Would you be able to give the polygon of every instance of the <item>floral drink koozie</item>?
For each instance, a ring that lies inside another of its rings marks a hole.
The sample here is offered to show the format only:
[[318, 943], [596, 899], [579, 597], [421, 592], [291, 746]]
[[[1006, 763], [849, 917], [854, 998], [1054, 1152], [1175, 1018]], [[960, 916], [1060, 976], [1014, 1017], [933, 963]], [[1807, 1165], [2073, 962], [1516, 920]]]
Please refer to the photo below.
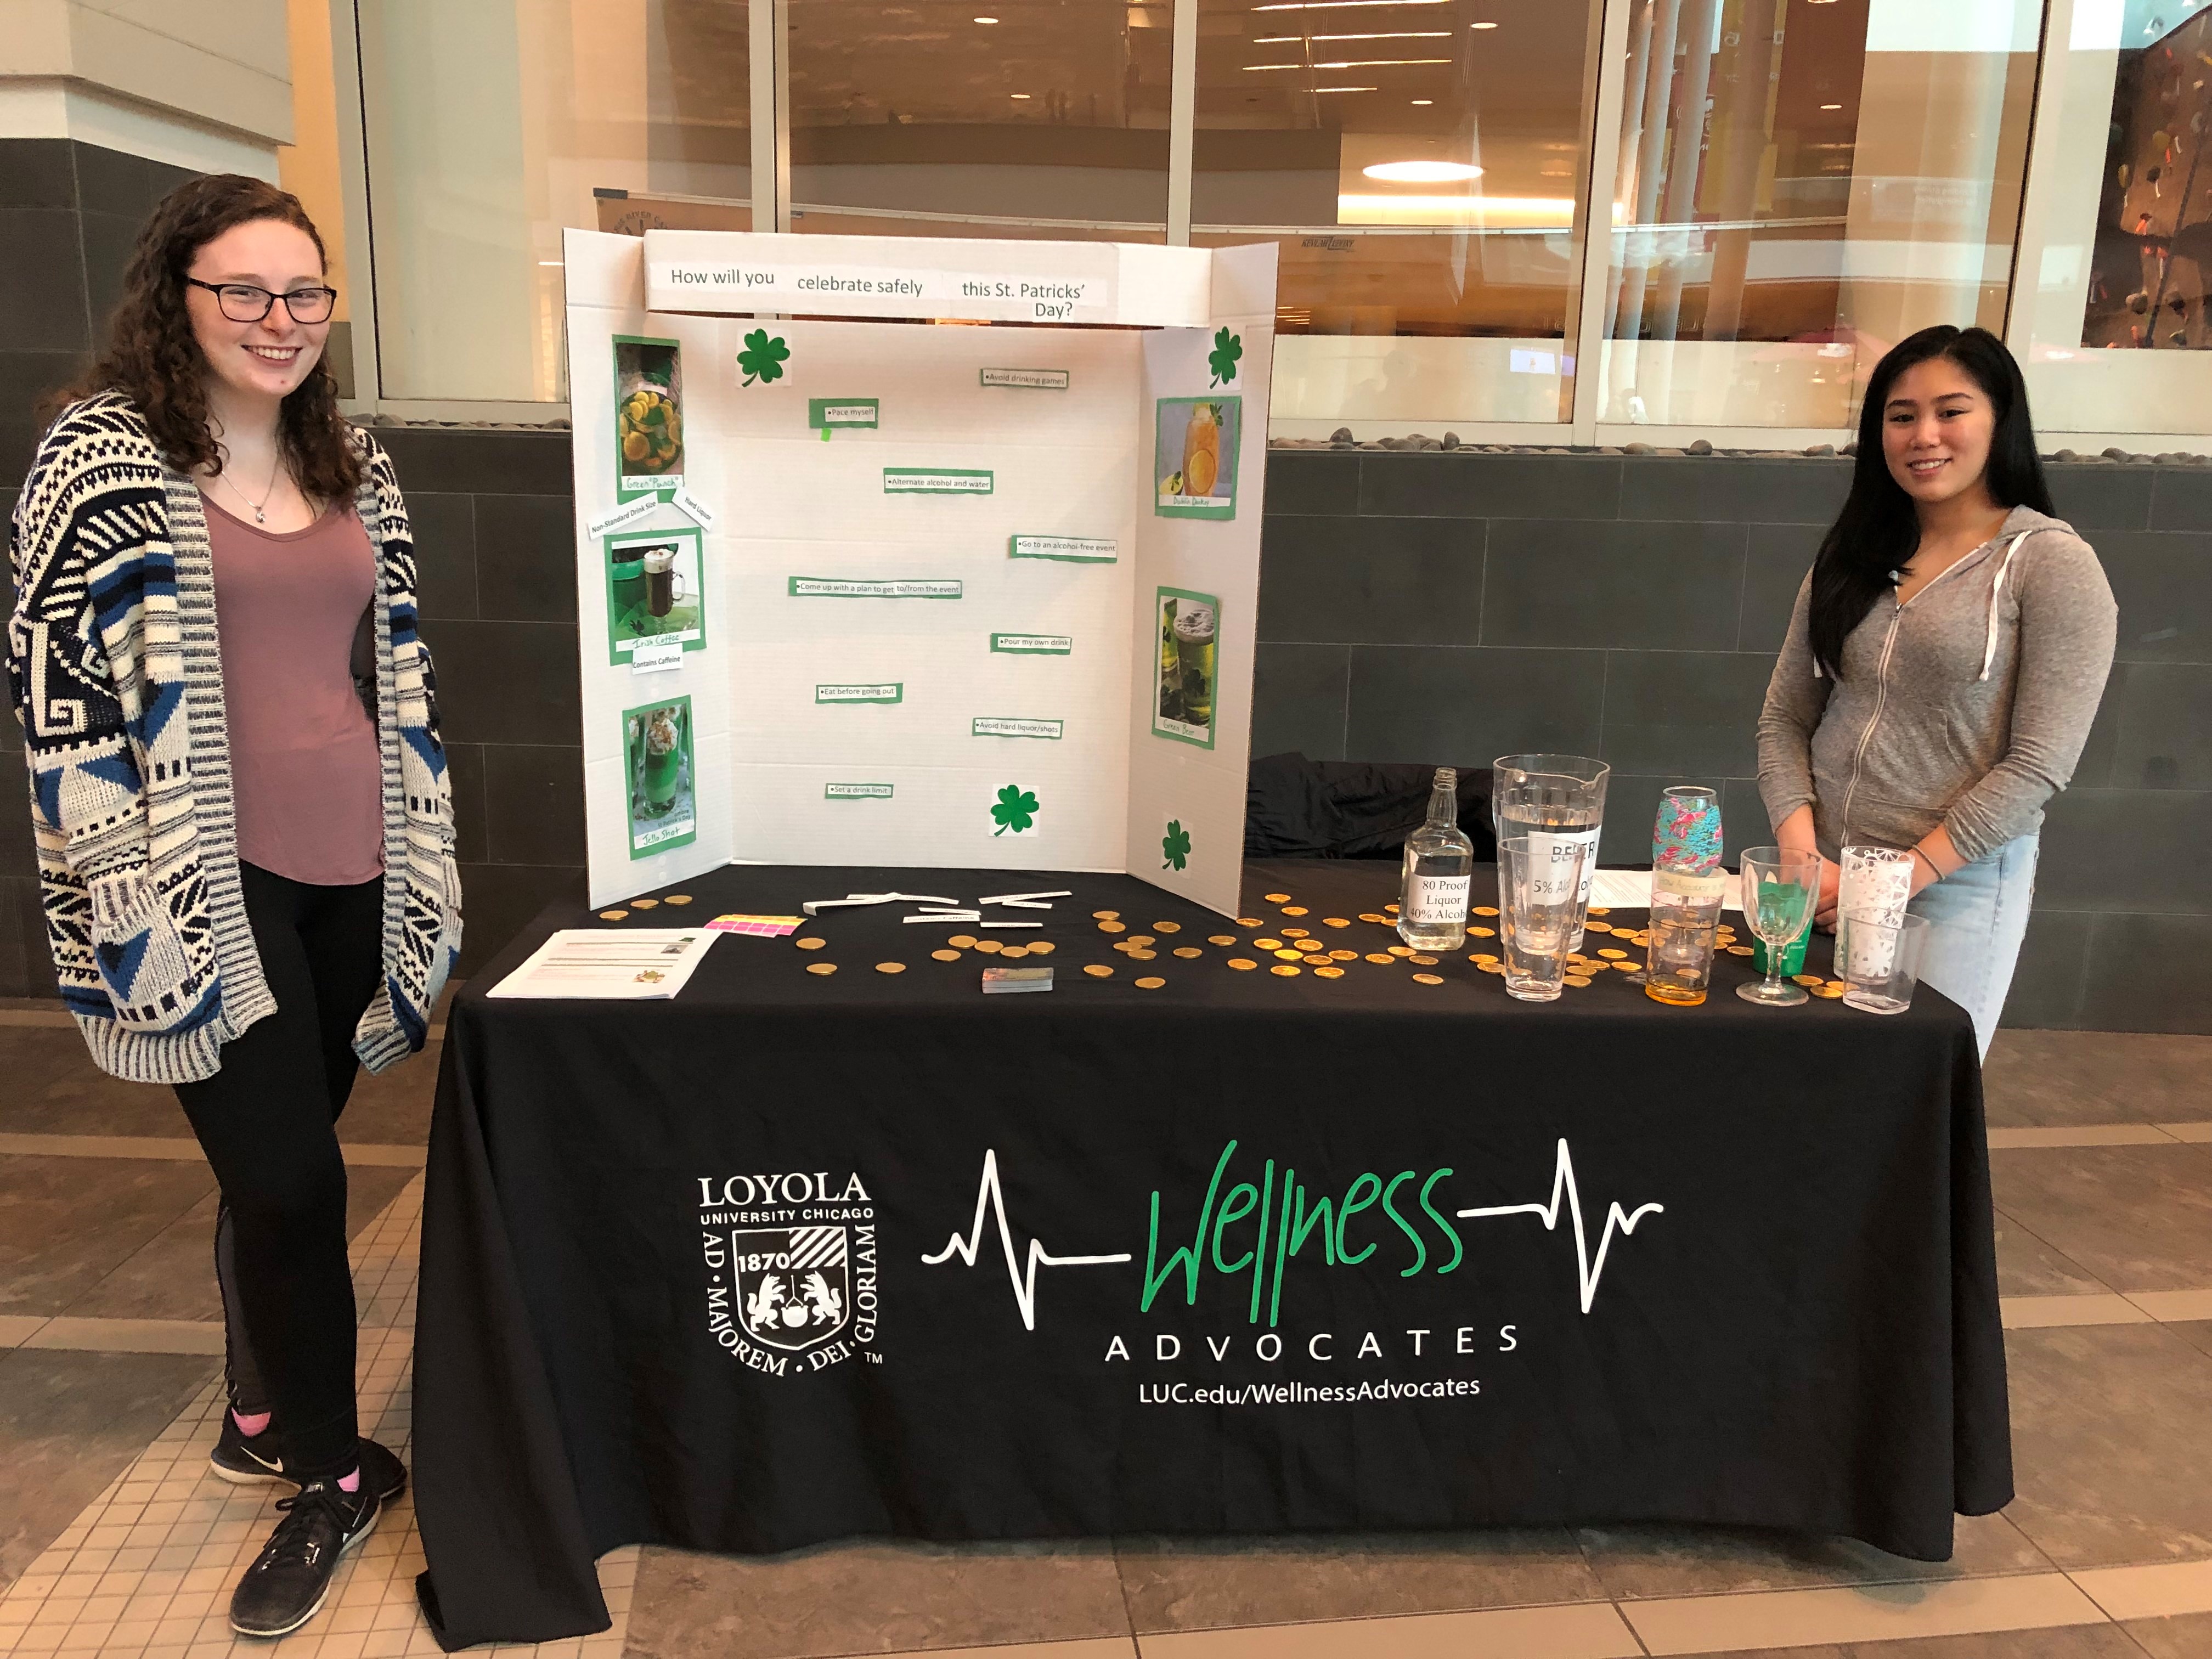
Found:
[[1913, 857], [1911, 851], [1870, 846], [1846, 846], [1842, 848], [1838, 915], [1880, 924], [1875, 929], [1850, 930], [1844, 972], [1848, 978], [1881, 979], [1888, 976], [1895, 949], [1895, 933], [1881, 931], [1901, 927], [1910, 897]]

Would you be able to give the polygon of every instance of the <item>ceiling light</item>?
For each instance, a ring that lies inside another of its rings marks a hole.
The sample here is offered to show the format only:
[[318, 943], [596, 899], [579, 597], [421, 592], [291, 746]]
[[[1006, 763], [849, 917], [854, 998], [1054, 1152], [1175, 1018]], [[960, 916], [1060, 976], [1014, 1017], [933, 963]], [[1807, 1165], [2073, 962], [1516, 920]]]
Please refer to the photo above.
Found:
[[1435, 100], [1427, 99], [1419, 99], [1410, 100], [1414, 106], [1431, 106]]
[[1439, 183], [1462, 181], [1480, 177], [1484, 171], [1480, 166], [1438, 160], [1409, 160], [1374, 164], [1362, 169], [1364, 176], [1389, 182], [1405, 183]]
[[991, 16], [976, 16], [971, 21], [979, 25], [995, 25], [1000, 21], [997, 18]]
[[1436, 4], [1445, 3], [1447, 0], [1274, 0], [1274, 3], [1254, 7], [1255, 12], [1267, 12], [1393, 5]]
[[1308, 68], [1328, 70], [1363, 67], [1411, 66], [1449, 64], [1453, 59], [1436, 58], [1418, 59], [1348, 60], [1320, 62], [1310, 64], [1268, 64], [1243, 66], [1247, 72], [1261, 71], [1297, 70]]
[[1819, 107], [1823, 111], [1840, 111], [1844, 106], [1839, 103], [1832, 103], [1830, 104], [1823, 104]]
[[1367, 93], [1379, 90], [1376, 86], [1341, 86], [1338, 87], [1317, 87], [1311, 89], [1316, 94]]
[[1257, 37], [1253, 44], [1293, 44], [1303, 40], [1331, 41], [1406, 39], [1451, 39], [1450, 31], [1421, 31], [1364, 33], [1318, 34], [1279, 37]]
[[1497, 28], [1498, 25], [1494, 21], [1479, 21], [1469, 25], [1470, 28], [1475, 30], [1489, 30]]
[[1031, 94], [1018, 93], [1010, 94], [1012, 99], [1026, 100], [1030, 98]]

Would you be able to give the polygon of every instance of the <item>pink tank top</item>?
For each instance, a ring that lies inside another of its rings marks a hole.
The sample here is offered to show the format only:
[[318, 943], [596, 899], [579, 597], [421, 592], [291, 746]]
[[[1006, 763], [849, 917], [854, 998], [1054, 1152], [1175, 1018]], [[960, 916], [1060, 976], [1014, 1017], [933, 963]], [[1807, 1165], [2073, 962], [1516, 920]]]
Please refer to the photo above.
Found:
[[383, 872], [382, 768], [376, 730], [355, 691], [350, 673], [351, 642], [375, 589], [375, 562], [366, 532], [351, 507], [330, 510], [306, 530], [273, 534], [234, 517], [203, 495], [211, 550], [239, 857], [276, 874], [313, 885], [351, 885], [375, 878]]

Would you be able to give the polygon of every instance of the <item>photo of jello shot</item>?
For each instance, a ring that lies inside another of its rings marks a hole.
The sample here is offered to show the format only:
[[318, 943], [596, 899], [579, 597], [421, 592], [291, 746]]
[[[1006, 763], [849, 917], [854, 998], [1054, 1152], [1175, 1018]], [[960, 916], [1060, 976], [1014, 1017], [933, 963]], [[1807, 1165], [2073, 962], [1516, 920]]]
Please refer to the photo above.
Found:
[[689, 696], [625, 713], [626, 769], [629, 783], [629, 849], [633, 859], [692, 840], [695, 831], [693, 754]]

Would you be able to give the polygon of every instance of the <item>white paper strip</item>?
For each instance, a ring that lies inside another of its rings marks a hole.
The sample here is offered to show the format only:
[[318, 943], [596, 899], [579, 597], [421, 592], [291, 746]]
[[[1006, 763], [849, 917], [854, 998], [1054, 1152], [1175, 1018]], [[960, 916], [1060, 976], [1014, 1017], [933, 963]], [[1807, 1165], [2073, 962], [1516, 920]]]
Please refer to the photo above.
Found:
[[988, 921], [980, 924], [986, 928], [997, 929], [1025, 928], [1040, 928], [1044, 925], [1040, 922], [1030, 921]]
[[684, 485], [680, 484], [675, 489], [672, 503], [703, 528], [712, 528], [716, 514]]
[[639, 675], [678, 669], [683, 666], [684, 647], [681, 638], [672, 636], [664, 641], [640, 641], [633, 650], [631, 665], [633, 674]]
[[928, 912], [903, 918], [906, 923], [924, 923], [973, 921], [980, 920], [980, 911], [956, 911]]
[[661, 503], [658, 495], [647, 495], [631, 500], [587, 522], [586, 532], [594, 536], [604, 535], [647, 518]]
[[1027, 901], [1047, 900], [1072, 896], [1072, 890], [1057, 890], [986, 896], [977, 902], [982, 904], [1012, 903]]

